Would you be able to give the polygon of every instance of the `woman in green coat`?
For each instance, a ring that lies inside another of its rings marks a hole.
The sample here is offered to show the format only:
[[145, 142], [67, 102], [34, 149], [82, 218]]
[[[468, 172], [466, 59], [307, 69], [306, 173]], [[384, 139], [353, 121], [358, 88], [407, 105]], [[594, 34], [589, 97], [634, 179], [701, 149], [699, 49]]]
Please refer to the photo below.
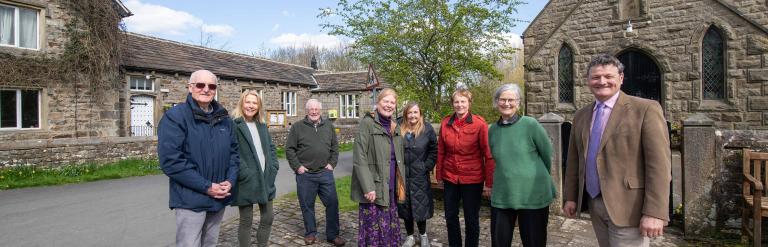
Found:
[[353, 151], [353, 170], [351, 186], [351, 199], [359, 203], [359, 221], [358, 246], [399, 246], [400, 236], [400, 227], [397, 212], [397, 202], [405, 201], [405, 173], [402, 138], [394, 116], [396, 105], [396, 92], [391, 89], [383, 89], [377, 97], [376, 110], [365, 115], [359, 124]]
[[251, 238], [251, 227], [253, 219], [253, 205], [258, 203], [260, 212], [260, 220], [257, 232], [257, 246], [267, 246], [269, 242], [269, 237], [274, 216], [272, 202], [276, 195], [275, 178], [279, 168], [275, 148], [267, 128], [262, 119], [262, 102], [256, 90], [246, 90], [241, 96], [233, 115], [234, 121], [236, 126], [235, 131], [239, 144], [240, 168], [237, 182], [233, 190], [233, 200], [231, 205], [239, 207], [239, 221], [238, 236], [239, 246], [250, 246]]

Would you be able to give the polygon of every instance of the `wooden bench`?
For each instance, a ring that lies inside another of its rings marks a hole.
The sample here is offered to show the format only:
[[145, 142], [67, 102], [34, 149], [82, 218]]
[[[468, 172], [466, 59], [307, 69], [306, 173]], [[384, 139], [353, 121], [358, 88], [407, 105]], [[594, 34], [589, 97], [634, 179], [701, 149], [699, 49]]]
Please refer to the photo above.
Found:
[[[761, 246], [762, 236], [762, 217], [768, 217], [768, 199], [763, 199], [765, 191], [765, 185], [768, 178], [768, 153], [764, 153], [754, 152], [745, 148], [743, 151], [743, 197], [745, 201], [744, 207], [742, 213], [742, 233], [744, 237], [751, 238], [754, 246]], [[749, 227], [750, 217], [752, 220], [752, 228]]]

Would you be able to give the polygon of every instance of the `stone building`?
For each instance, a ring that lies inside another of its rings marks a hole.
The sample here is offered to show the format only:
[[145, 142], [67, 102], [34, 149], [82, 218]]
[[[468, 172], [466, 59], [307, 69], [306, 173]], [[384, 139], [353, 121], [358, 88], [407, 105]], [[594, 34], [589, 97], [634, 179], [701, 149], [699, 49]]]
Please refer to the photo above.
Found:
[[377, 81], [380, 79], [375, 75], [373, 68], [370, 66], [368, 71], [345, 72], [331, 73], [315, 73], [314, 77], [318, 85], [316, 88], [312, 89], [312, 97], [320, 100], [326, 109], [330, 109], [337, 116], [330, 116], [335, 118], [336, 125], [356, 125], [365, 112], [372, 111], [375, 100], [371, 89], [375, 84], [377, 88], [387, 87], [387, 85]]
[[185, 101], [188, 93], [187, 83], [192, 72], [201, 69], [208, 69], [218, 76], [220, 86], [217, 90], [217, 100], [230, 110], [234, 109], [241, 93], [245, 90], [257, 90], [263, 99], [265, 111], [281, 111], [285, 113], [283, 123], [287, 124], [300, 119], [304, 116], [304, 103], [310, 96], [310, 90], [317, 86], [312, 76], [314, 69], [307, 67], [276, 62], [251, 56], [206, 48], [137, 34], [129, 33], [126, 38], [122, 65], [125, 77], [124, 91], [128, 99], [123, 106], [131, 112], [124, 120], [127, 135], [154, 135], [153, 127], [158, 123], [165, 109]]
[[[3, 23], [0, 27], [0, 89], [0, 142], [5, 144], [16, 140], [67, 138], [106, 136], [114, 136], [119, 133], [118, 97], [103, 97], [99, 103], [93, 100], [96, 93], [85, 83], [78, 81], [60, 81], [58, 77], [44, 75], [45, 71], [28, 71], [35, 74], [21, 74], [28, 77], [20, 79], [14, 76], [25, 72], [25, 68], [12, 68], [18, 64], [28, 64], [37, 61], [47, 61], [61, 59], [72, 36], [73, 31], [68, 29], [67, 25], [83, 21], [70, 6], [74, 3], [68, 1], [22, 0], [0, 0], [0, 19]], [[132, 15], [119, 1], [110, 1], [113, 5], [116, 13], [115, 24], [123, 17]], [[5, 20], [15, 20], [9, 23]]]
[[[374, 72], [333, 73], [319, 72], [312, 68], [278, 62], [246, 55], [201, 47], [132, 33], [121, 34], [122, 41], [118, 48], [121, 52], [118, 68], [104, 72], [104, 78], [117, 78], [102, 84], [109, 87], [94, 87], [88, 83], [53, 76], [54, 80], [41, 79], [46, 72], [35, 66], [23, 66], [25, 61], [58, 62], [66, 61], [58, 58], [70, 52], [71, 31], [67, 26], [74, 21], [87, 19], [71, 8], [73, 2], [58, 0], [0, 0], [0, 20], [7, 18], [17, 20], [14, 25], [0, 25], [0, 119], [0, 167], [19, 165], [55, 166], [62, 164], [109, 161], [137, 157], [150, 158], [156, 155], [156, 127], [165, 110], [186, 100], [187, 82], [192, 72], [199, 69], [209, 69], [219, 77], [217, 100], [230, 110], [234, 108], [243, 90], [257, 90], [263, 98], [275, 144], [282, 145], [289, 125], [305, 116], [304, 105], [309, 98], [316, 97], [324, 102], [324, 115], [332, 117], [342, 125], [339, 135], [342, 141], [351, 140], [356, 120], [363, 111], [370, 110], [370, 82], [378, 82]], [[105, 28], [117, 28], [116, 21], [131, 14], [118, 0], [108, 2], [116, 13], [115, 24]], [[20, 80], [8, 74], [27, 74], [31, 79]]]
[[528, 27], [524, 34], [526, 78], [526, 108], [529, 115], [540, 116], [548, 112], [558, 113], [570, 121], [576, 110], [592, 102], [593, 98], [586, 85], [587, 67], [592, 56], [605, 52], [616, 56], [627, 66], [622, 90], [626, 93], [660, 101], [668, 121], [677, 124], [694, 113], [702, 113], [714, 120], [717, 127], [727, 129], [768, 129], [768, 3], [764, 0], [713, 0], [709, 1], [675, 0], [667, 1], [647, 0], [551, 0]]

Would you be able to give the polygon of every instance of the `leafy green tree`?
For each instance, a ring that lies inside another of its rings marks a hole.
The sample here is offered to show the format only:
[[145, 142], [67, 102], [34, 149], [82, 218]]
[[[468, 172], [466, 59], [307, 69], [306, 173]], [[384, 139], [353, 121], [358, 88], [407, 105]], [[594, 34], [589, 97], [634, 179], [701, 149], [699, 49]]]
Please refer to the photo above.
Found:
[[[498, 111], [494, 108], [495, 104], [493, 101], [492, 97], [496, 89], [503, 84], [511, 83], [516, 84], [522, 89], [524, 89], [524, 82], [523, 54], [522, 50], [518, 50], [510, 60], [502, 61], [496, 64], [496, 69], [502, 73], [503, 75], [500, 80], [492, 79], [482, 79], [480, 84], [479, 83], [469, 88], [473, 95], [472, 112], [475, 114], [481, 115], [488, 123], [495, 121], [499, 116]], [[524, 115], [524, 110], [525, 102], [520, 102], [520, 113]]]
[[375, 64], [384, 80], [394, 86], [402, 99], [418, 100], [434, 120], [450, 112], [452, 108], [449, 99], [456, 86], [460, 82], [470, 87], [488, 78], [499, 80], [502, 74], [495, 69], [495, 64], [499, 61], [510, 57], [514, 52], [505, 36], [518, 20], [512, 17], [521, 1], [513, 0], [460, 0], [452, 1], [430, 0], [391, 0], [387, 1], [367, 0], [352, 1], [341, 0], [335, 9], [324, 9], [319, 16], [325, 21], [320, 25], [331, 34], [345, 36], [354, 40], [352, 54], [358, 60], [365, 64], [370, 63]]

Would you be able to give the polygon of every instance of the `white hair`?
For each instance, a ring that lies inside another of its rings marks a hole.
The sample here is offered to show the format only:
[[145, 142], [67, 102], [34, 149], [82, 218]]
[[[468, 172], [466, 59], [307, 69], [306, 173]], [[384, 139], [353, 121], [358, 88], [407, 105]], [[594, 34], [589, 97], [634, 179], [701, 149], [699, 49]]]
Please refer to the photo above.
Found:
[[322, 102], [319, 101], [319, 100], [312, 98], [307, 101], [305, 105], [305, 109], [309, 109], [310, 105], [315, 103], [320, 107], [318, 108], [322, 109]]

